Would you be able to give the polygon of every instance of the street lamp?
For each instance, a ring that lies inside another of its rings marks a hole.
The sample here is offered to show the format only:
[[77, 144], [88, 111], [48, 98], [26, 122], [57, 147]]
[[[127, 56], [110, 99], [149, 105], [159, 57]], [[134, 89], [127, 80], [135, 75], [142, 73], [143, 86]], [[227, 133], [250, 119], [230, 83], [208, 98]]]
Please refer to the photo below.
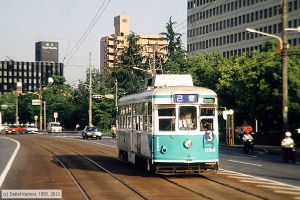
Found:
[[[43, 88], [41, 75], [40, 78], [40, 85], [39, 94], [40, 110], [40, 130], [43, 130], [43, 109], [42, 102]], [[48, 80], [48, 84], [52, 84], [54, 81], [52, 77], [49, 77]], [[44, 108], [45, 109], [46, 109], [46, 104], [44, 104]], [[44, 120], [46, 120], [46, 116], [45, 118]], [[46, 124], [45, 126], [44, 128], [46, 128]], [[45, 110], [44, 110], [44, 112], [46, 112]]]
[[16, 85], [17, 83], [16, 94], [16, 118], [15, 122], [16, 120], [16, 125], [19, 125], [19, 112], [18, 101], [18, 97], [19, 95], [22, 91], [22, 82], [17, 82]]
[[246, 31], [253, 33], [257, 33], [263, 35], [275, 38], [279, 40], [280, 50], [282, 50], [283, 46], [283, 42], [281, 38], [281, 37], [274, 35], [259, 31], [255, 30], [256, 29], [246, 28]]
[[291, 31], [295, 31], [300, 32], [300, 26], [296, 27], [298, 28], [287, 28], [284, 30]]
[[282, 38], [278, 36], [255, 30], [250, 28], [248, 28], [245, 30], [254, 33], [256, 33], [274, 38], [279, 39], [280, 49], [282, 53], [282, 128], [283, 132], [286, 132], [288, 129], [288, 83], [287, 64], [287, 47], [286, 36], [285, 32], [287, 29], [288, 28], [283, 28], [283, 34]]

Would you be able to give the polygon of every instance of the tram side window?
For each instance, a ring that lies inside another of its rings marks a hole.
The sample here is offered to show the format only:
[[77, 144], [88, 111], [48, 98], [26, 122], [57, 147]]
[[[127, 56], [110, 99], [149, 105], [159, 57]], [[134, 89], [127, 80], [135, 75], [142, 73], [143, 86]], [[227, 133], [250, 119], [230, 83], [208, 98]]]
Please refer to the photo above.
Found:
[[161, 108], [159, 109], [158, 110], [159, 126], [159, 130], [162, 131], [175, 131], [175, 119], [176, 113], [175, 108]]
[[148, 108], [147, 115], [148, 113], [147, 117], [148, 115], [147, 124], [147, 131], [151, 132], [152, 130], [152, 103], [150, 102], [148, 102], [147, 106], [148, 106], [147, 110]]
[[179, 111], [179, 122], [178, 126], [180, 130], [195, 130], [197, 127], [197, 110], [195, 106], [180, 106]]
[[209, 130], [213, 131], [214, 129], [213, 123], [213, 119], [201, 119], [200, 126], [200, 131], [205, 131]]

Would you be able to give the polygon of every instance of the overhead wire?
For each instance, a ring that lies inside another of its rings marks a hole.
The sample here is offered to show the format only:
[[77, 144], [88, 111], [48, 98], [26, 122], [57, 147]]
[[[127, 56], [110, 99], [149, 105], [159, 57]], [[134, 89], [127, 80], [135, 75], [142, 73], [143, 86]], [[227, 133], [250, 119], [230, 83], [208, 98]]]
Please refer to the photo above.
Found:
[[[111, 1], [112, 0], [104, 0], [98, 10], [96, 14], [87, 28], [81, 37], [76, 44], [68, 54], [66, 54], [65, 58], [64, 56], [63, 63], [65, 59], [68, 59], [67, 63], [64, 65], [66, 66], [68, 65], [74, 56], [85, 40], [97, 22], [104, 12]], [[66, 57], [71, 56], [68, 58]]]

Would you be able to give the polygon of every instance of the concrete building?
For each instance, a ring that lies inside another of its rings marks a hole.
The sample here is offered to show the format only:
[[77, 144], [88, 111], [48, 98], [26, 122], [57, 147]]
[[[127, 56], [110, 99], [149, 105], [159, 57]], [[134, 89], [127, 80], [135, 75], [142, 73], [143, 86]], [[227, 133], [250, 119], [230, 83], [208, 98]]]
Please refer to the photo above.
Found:
[[[127, 38], [129, 34], [129, 17], [126, 15], [115, 16], [114, 21], [115, 33], [108, 36], [102, 37], [100, 43], [100, 74], [111, 68], [118, 62], [118, 58], [121, 54], [123, 50], [127, 45]], [[139, 38], [139, 43], [143, 48], [142, 54], [147, 57], [153, 58], [154, 52], [155, 50], [155, 55], [165, 59], [167, 54], [167, 49], [166, 47], [167, 43], [166, 39], [161, 36], [157, 35], [137, 35]]]
[[[222, 52], [224, 57], [239, 55], [244, 52], [250, 52], [255, 49], [260, 49], [263, 43], [273, 38], [253, 33], [246, 32], [246, 28], [250, 28], [271, 34], [280, 36], [282, 31], [281, 16], [281, 1], [265, 0], [211, 0], [187, 0], [187, 47], [188, 55], [192, 55], [201, 52], [205, 51], [209, 52], [218, 51]], [[297, 28], [300, 24], [300, 0], [288, 0], [288, 28]], [[294, 46], [300, 44], [300, 34], [297, 32], [287, 32], [288, 42], [290, 46]]]
[[58, 42], [41, 41], [35, 43], [35, 60], [38, 61], [47, 61], [56, 63], [60, 62], [58, 60], [58, 52], [59, 48], [58, 46]]
[[22, 89], [24, 92], [29, 91], [37, 91], [40, 86], [40, 81], [43, 86], [47, 84], [48, 78], [54, 75], [63, 76], [63, 63], [43, 62], [31, 62], [15, 61], [11, 60], [9, 61], [0, 61], [0, 95], [6, 92], [10, 92], [16, 89], [17, 82], [22, 82]]

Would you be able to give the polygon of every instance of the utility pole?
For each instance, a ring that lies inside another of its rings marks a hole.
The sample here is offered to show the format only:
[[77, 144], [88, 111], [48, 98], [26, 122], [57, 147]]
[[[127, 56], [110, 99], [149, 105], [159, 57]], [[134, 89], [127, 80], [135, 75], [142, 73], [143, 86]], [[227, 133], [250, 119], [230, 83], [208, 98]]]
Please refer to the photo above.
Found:
[[44, 128], [45, 130], [47, 126], [46, 121], [46, 101], [43, 101], [44, 107]]
[[17, 90], [16, 97], [16, 114], [15, 119], [16, 117], [15, 122], [16, 120], [16, 125], [19, 125], [19, 119], [18, 106], [18, 98], [19, 94]]
[[118, 113], [118, 82], [116, 78], [115, 80], [115, 102], [116, 116], [116, 123], [115, 124], [118, 129], [118, 117], [117, 119]]
[[153, 62], [152, 71], [152, 75], [154, 75], [156, 71], [156, 46], [153, 46]]
[[282, 118], [283, 116], [282, 127], [283, 133], [285, 133], [288, 129], [288, 77], [287, 54], [287, 45], [288, 47], [286, 31], [287, 25], [287, 2], [286, 0], [282, 0], [282, 40], [283, 44], [282, 53]]
[[116, 78], [115, 80], [115, 106], [117, 113], [118, 111], [118, 82]]
[[[40, 110], [39, 118], [40, 122], [40, 130], [43, 130], [43, 118], [42, 103], [42, 76], [41, 78], [42, 74], [42, 71], [41, 71], [39, 81], [40, 83], [39, 94]], [[41, 70], [41, 68], [39, 69]]]
[[92, 126], [92, 78], [91, 63], [91, 52], [89, 55], [89, 126]]

